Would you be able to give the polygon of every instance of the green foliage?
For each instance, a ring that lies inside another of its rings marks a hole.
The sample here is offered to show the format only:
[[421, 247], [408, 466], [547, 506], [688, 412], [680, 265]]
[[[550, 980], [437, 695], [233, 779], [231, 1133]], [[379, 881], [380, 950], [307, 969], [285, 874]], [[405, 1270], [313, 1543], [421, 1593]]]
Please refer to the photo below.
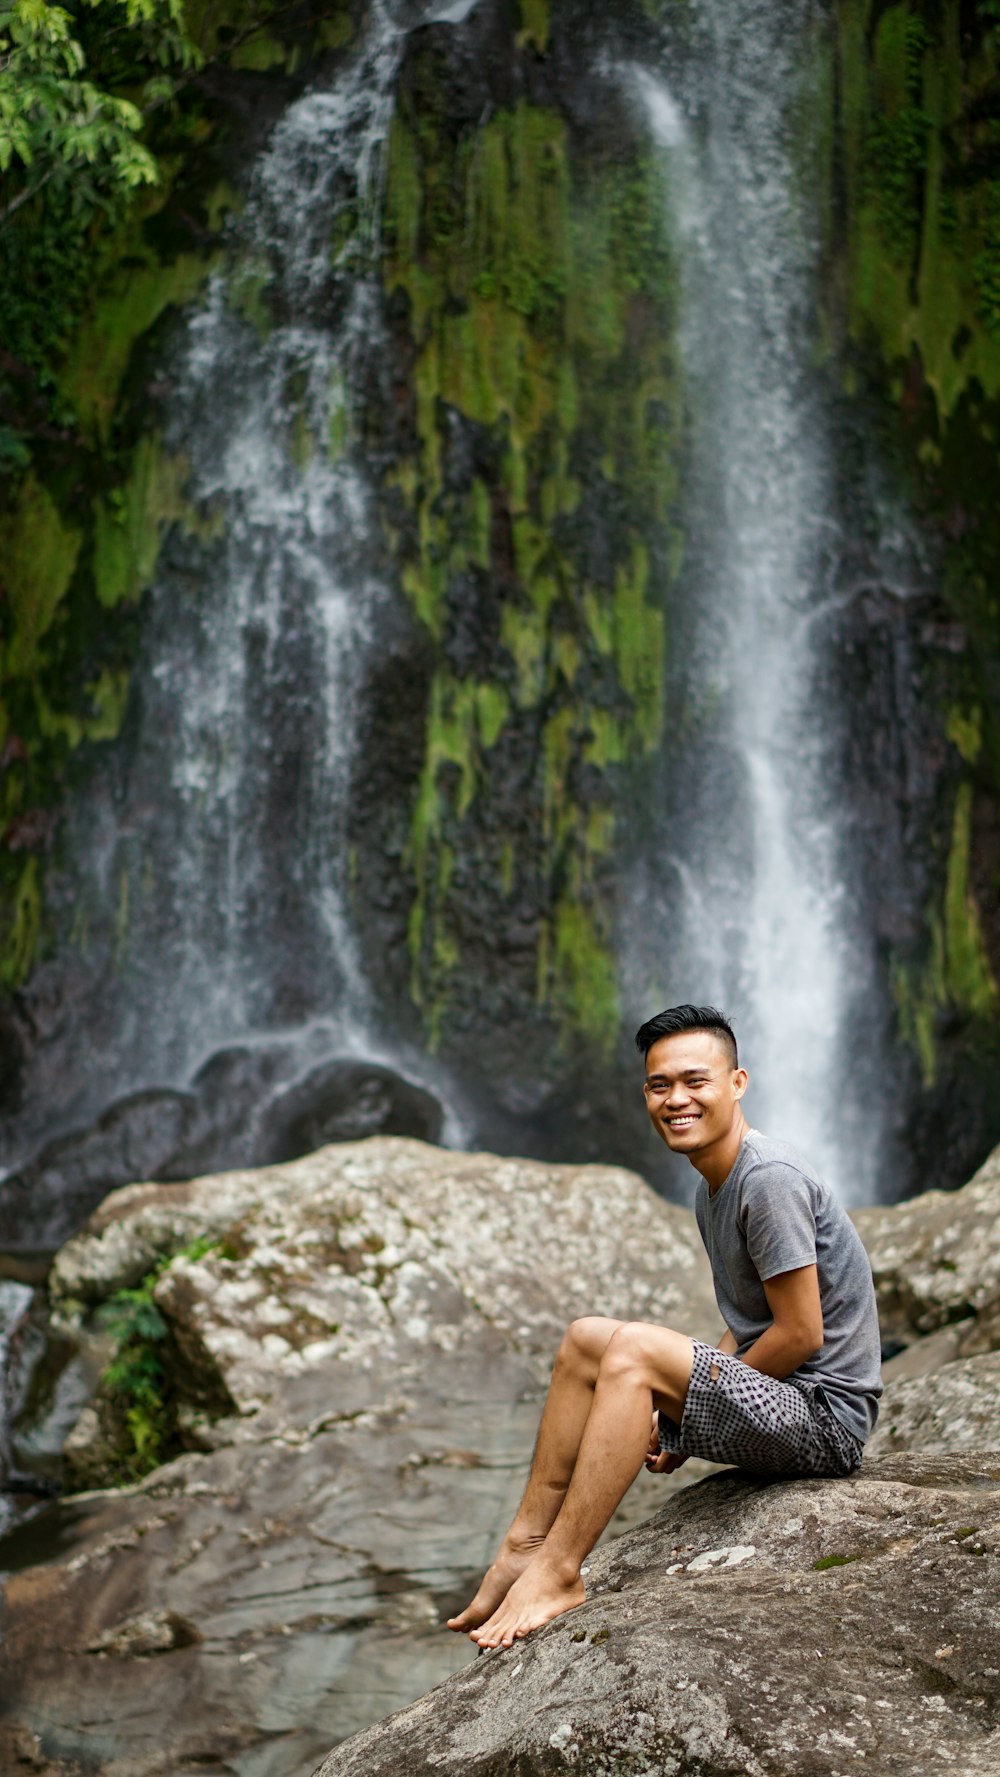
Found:
[[127, 33], [129, 50], [148, 66], [141, 96], [147, 105], [161, 101], [172, 89], [161, 71], [175, 64], [189, 68], [199, 55], [185, 31], [182, 0], [87, 0], [87, 7], [75, 15], [44, 0], [16, 0], [0, 7], [0, 173], [22, 172], [20, 188], [0, 210], [0, 226], [47, 183], [67, 197], [72, 215], [84, 218], [119, 195], [158, 181], [158, 162], [140, 138], [145, 123], [142, 106], [105, 85], [108, 74], [123, 74], [123, 33]]
[[164, 1258], [134, 1288], [117, 1291], [98, 1310], [96, 1320], [114, 1339], [115, 1353], [100, 1378], [101, 1390], [116, 1424], [116, 1443], [121, 1480], [139, 1479], [166, 1459], [175, 1440], [173, 1401], [165, 1352], [169, 1328], [153, 1297], [161, 1276], [178, 1257], [195, 1263], [214, 1250], [228, 1256], [229, 1250], [217, 1239], [202, 1237]]

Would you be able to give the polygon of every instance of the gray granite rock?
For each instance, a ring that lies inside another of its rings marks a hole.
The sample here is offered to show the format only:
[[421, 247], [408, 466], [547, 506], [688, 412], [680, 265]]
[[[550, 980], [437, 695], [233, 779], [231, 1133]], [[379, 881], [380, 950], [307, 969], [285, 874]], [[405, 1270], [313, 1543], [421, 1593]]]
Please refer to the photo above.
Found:
[[954, 1192], [929, 1191], [898, 1205], [856, 1211], [853, 1217], [872, 1261], [883, 1336], [908, 1342], [967, 1316], [994, 1323], [1000, 1343], [1000, 1151], [995, 1151], [966, 1186]]
[[[554, 1348], [564, 1324], [584, 1310], [673, 1321], [711, 1338], [719, 1331], [708, 1271], [690, 1213], [663, 1203], [637, 1177], [615, 1168], [558, 1166], [440, 1151], [411, 1140], [385, 1138], [333, 1148], [285, 1166], [168, 1186], [134, 1186], [115, 1193], [58, 1257], [52, 1277], [52, 1301], [64, 1327], [84, 1323], [99, 1302], [202, 1234], [225, 1244], [196, 1262], [179, 1256], [159, 1280], [155, 1298], [170, 1327], [188, 1451], [125, 1491], [93, 1491], [65, 1501], [0, 1545], [5, 1584], [0, 1661], [0, 1768], [64, 1777], [83, 1769], [107, 1777], [182, 1777], [218, 1768], [237, 1777], [304, 1777], [329, 1747], [473, 1660], [472, 1646], [440, 1625], [468, 1597], [515, 1506]], [[76, 1471], [92, 1483], [104, 1458], [96, 1412], [73, 1433]], [[672, 1489], [663, 1478], [640, 1476], [615, 1529], [651, 1511]], [[689, 1483], [707, 1468], [690, 1465], [670, 1481]]]
[[763, 1486], [731, 1472], [675, 1496], [655, 1518], [599, 1551], [592, 1560], [588, 1602], [509, 1650], [496, 1650], [416, 1703], [331, 1752], [315, 1777], [560, 1777], [564, 1773], [624, 1777], [840, 1777], [862, 1770], [884, 1777], [995, 1777], [1000, 1765], [1000, 1649], [997, 1571], [1000, 1566], [1000, 1454], [984, 1457], [885, 1457], [847, 1481], [803, 1481]]
[[926, 1375], [889, 1382], [883, 1399], [879, 1420], [868, 1446], [868, 1455], [875, 1456], [896, 1452], [1000, 1450], [1000, 1351], [950, 1362]]

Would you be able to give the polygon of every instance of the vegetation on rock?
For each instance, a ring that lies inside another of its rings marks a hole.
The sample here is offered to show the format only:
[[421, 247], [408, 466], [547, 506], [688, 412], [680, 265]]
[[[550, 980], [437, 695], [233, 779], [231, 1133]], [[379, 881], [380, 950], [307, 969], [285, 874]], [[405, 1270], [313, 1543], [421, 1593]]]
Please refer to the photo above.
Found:
[[[386, 170], [384, 279], [390, 297], [404, 308], [412, 393], [401, 448], [390, 473], [394, 539], [403, 585], [436, 650], [424, 758], [405, 861], [415, 884], [410, 920], [411, 987], [434, 1046], [464, 1022], [463, 992], [471, 999], [464, 900], [470, 873], [489, 884], [487, 920], [529, 915], [533, 934], [515, 964], [524, 1000], [534, 997], [558, 1030], [606, 1051], [617, 1036], [614, 855], [622, 786], [661, 738], [665, 609], [680, 550], [673, 518], [681, 424], [675, 341], [676, 273], [666, 233], [664, 191], [654, 157], [620, 120], [603, 147], [581, 139], [557, 107], [516, 99], [474, 124], [448, 116], [446, 75], [431, 40], [404, 67]], [[508, 52], [514, 67], [529, 36], [534, 57], [547, 38], [534, 14]], [[521, 790], [514, 805], [503, 793], [515, 773]]]

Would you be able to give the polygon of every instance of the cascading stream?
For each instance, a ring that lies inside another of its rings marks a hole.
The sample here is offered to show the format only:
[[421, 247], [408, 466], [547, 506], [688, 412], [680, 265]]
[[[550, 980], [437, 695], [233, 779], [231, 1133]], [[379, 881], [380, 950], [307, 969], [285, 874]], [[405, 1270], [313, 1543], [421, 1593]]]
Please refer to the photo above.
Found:
[[[657, 917], [644, 905], [627, 973], [635, 983], [667, 969], [673, 996], [718, 1001], [732, 1012], [753, 1063], [750, 1117], [810, 1153], [849, 1202], [872, 1200], [875, 1132], [857, 1103], [847, 1117], [842, 1045], [853, 996], [870, 971], [863, 943], [851, 929], [839, 869], [845, 846], [829, 764], [842, 715], [825, 695], [811, 617], [825, 597], [833, 503], [831, 428], [809, 364], [818, 243], [808, 200], [808, 69], [815, 64], [816, 8], [761, 0], [693, 6], [681, 90], [643, 71], [634, 80], [663, 160], [671, 226], [683, 264], [682, 356], [692, 418], [684, 513], [688, 555], [680, 595], [680, 667], [673, 687], [690, 727], [689, 739], [671, 742], [670, 818]], [[655, 960], [645, 946], [651, 931], [661, 935]]]
[[98, 933], [110, 907], [120, 909], [118, 952], [103, 1019], [110, 1038], [94, 1058], [91, 1105], [134, 1083], [184, 1080], [214, 1048], [275, 1031], [294, 1032], [302, 1063], [329, 1053], [387, 1054], [373, 1035], [365, 977], [344, 907], [348, 849], [344, 826], [360, 696], [386, 589], [380, 578], [375, 478], [352, 431], [363, 379], [382, 340], [378, 246], [382, 151], [393, 110], [393, 81], [409, 26], [377, 4], [361, 48], [329, 89], [310, 90], [281, 118], [254, 172], [245, 212], [234, 222], [228, 250], [169, 367], [164, 446], [191, 467], [184, 490], [194, 517], [163, 553], [144, 625], [143, 655], [135, 676], [140, 710], [122, 807], [85, 811], [72, 847], [84, 863], [76, 920]]

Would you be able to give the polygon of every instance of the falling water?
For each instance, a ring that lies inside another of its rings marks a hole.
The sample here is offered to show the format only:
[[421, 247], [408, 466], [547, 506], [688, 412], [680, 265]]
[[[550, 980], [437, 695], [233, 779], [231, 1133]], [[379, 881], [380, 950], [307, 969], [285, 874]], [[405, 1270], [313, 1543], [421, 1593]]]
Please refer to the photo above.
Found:
[[[382, 342], [378, 247], [382, 151], [391, 118], [393, 81], [408, 28], [377, 4], [362, 47], [329, 87], [310, 90], [283, 115], [255, 169], [245, 209], [232, 225], [226, 256], [164, 371], [167, 457], [187, 468], [182, 492], [188, 515], [168, 536], [144, 621], [141, 659], [135, 675], [138, 715], [117, 797], [78, 815], [73, 851], [85, 863], [76, 894], [76, 927], [116, 952], [115, 976], [104, 988], [102, 1031], [89, 1078], [91, 1104], [136, 1082], [183, 1080], [219, 1045], [294, 1031], [301, 1066], [330, 1053], [397, 1059], [372, 1035], [365, 977], [345, 908], [349, 849], [344, 827], [360, 697], [388, 590], [380, 577], [376, 479], [354, 430], [364, 382]], [[118, 909], [118, 940], [107, 936], [107, 908]]]
[[736, 1019], [751, 1066], [750, 1118], [809, 1152], [849, 1201], [872, 1200], [873, 1131], [860, 1111], [845, 1118], [842, 1041], [856, 991], [869, 966], [853, 930], [840, 873], [844, 842], [829, 766], [841, 716], [826, 693], [814, 646], [815, 616], [826, 597], [833, 505], [831, 428], [811, 365], [818, 247], [815, 212], [803, 190], [809, 133], [795, 127], [808, 113], [807, 69], [815, 64], [816, 7], [765, 0], [706, 0], [692, 8], [690, 52], [677, 85], [641, 72], [633, 78], [663, 160], [672, 231], [683, 268], [682, 358], [692, 424], [684, 511], [687, 557], [674, 635], [676, 731], [670, 736], [669, 827], [660, 837], [669, 861], [644, 908], [630, 966], [637, 983], [653, 970], [674, 997], [721, 1002]]

